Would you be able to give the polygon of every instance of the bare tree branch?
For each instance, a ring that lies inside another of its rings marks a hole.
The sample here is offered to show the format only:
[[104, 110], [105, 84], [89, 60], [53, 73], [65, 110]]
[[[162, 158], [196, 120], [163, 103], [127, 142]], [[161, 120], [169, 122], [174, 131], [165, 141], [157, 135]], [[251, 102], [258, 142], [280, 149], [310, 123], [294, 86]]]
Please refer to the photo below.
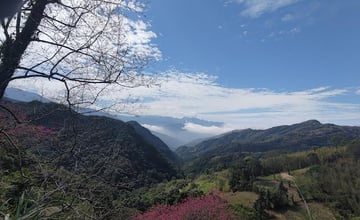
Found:
[[15, 113], [5, 106], [1, 104], [0, 103], [0, 108], [4, 110], [6, 112], [11, 115], [11, 116], [16, 122], [16, 123], [20, 124], [23, 123], [17, 116]]
[[19, 165], [20, 172], [22, 176], [23, 177], [27, 179], [28, 179], [30, 178], [26, 176], [23, 171], [22, 162], [22, 155], [23, 151], [18, 147], [10, 136], [7, 132], [2, 129], [0, 129], [0, 134], [2, 134], [12, 146], [16, 149], [18, 153]]
[[[85, 91], [93, 84], [98, 84], [97, 90], [100, 94], [107, 91], [99, 86], [101, 85], [106, 88], [109, 83], [120, 87], [133, 88], [142, 84], [135, 83], [137, 73], [141, 72], [142, 68], [150, 60], [155, 58], [151, 44], [144, 45], [144, 49], [133, 45], [133, 38], [127, 39], [128, 33], [135, 35], [139, 32], [135, 29], [143, 27], [137, 25], [136, 21], [132, 21], [124, 13], [138, 12], [136, 8], [132, 8], [127, 4], [127, 0], [72, 1], [68, 0], [58, 1], [41, 0], [37, 1], [25, 0], [21, 10], [13, 20], [9, 19], [7, 24], [3, 23], [2, 31], [7, 32], [8, 40], [3, 42], [2, 46], [7, 45], [6, 48], [2, 48], [1, 57], [8, 57], [0, 62], [0, 91], [4, 90], [10, 81], [24, 79], [30, 79], [35, 77], [53, 79], [61, 82], [65, 80], [71, 82], [70, 88], [80, 83]], [[29, 43], [25, 52], [15, 49], [20, 40], [26, 37]], [[150, 42], [147, 38], [144, 42], [139, 38], [139, 44]], [[84, 99], [91, 99], [93, 96], [83, 96]], [[15, 36], [15, 42], [10, 41], [11, 36]], [[95, 103], [94, 101], [88, 100], [82, 103]], [[149, 39], [155, 36], [149, 31]], [[37, 28], [29, 30], [30, 24]], [[45, 6], [40, 10], [39, 5]], [[9, 51], [17, 51], [13, 54]], [[95, 95], [96, 100], [100, 97]], [[75, 100], [66, 100], [71, 102]]]

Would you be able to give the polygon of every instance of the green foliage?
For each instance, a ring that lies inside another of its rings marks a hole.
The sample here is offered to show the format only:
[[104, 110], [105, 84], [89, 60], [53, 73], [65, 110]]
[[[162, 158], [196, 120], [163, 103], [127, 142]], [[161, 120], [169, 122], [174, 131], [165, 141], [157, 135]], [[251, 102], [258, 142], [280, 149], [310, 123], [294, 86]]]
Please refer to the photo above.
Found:
[[360, 139], [356, 139], [358, 140], [353, 141], [346, 146], [346, 150], [350, 157], [352, 157], [358, 160], [359, 158], [360, 160]]
[[324, 163], [327, 163], [335, 161], [339, 158], [344, 157], [344, 148], [327, 148], [314, 148], [310, 150], [306, 151], [297, 152], [291, 153], [286, 153], [278, 154], [274, 156], [270, 154], [268, 155], [265, 154], [261, 161], [261, 164], [264, 168], [264, 174], [271, 174], [275, 173], [286, 172], [292, 170], [301, 169], [307, 167]]
[[5, 170], [12, 171], [18, 169], [19, 162], [17, 153], [15, 149], [10, 147], [9, 144], [5, 142], [3, 143], [0, 142], [0, 170], [2, 170], [7, 171]]
[[255, 217], [256, 211], [253, 206], [258, 197], [257, 193], [251, 192], [238, 192], [232, 193], [234, 192], [230, 192], [228, 193], [224, 193], [223, 196], [228, 202], [230, 207], [233, 211], [235, 215], [239, 219], [251, 220], [256, 218]]
[[[125, 199], [136, 189], [176, 177], [178, 172], [174, 167], [157, 149], [142, 138], [130, 125], [117, 120], [101, 117], [95, 117], [85, 116], [72, 112], [60, 105], [33, 102], [31, 103], [18, 103], [31, 121], [19, 127], [5, 127], [15, 142], [16, 146], [3, 136], [0, 136], [0, 213], [8, 213], [12, 217], [18, 219], [50, 218], [55, 219], [81, 219], [85, 218], [104, 219], [118, 219], [120, 215], [124, 220], [138, 211], [127, 204]], [[171, 203], [176, 203], [189, 194], [196, 194], [195, 190], [176, 194], [176, 189], [170, 188], [167, 192], [158, 193], [160, 198], [151, 202], [155, 203], [165, 198]], [[2, 124], [11, 124], [1, 120]], [[153, 203], [143, 206], [148, 208]]]
[[118, 216], [130, 216], [135, 213], [133, 209], [128, 208], [119, 201], [121, 191], [115, 187], [106, 182], [99, 181], [96, 177], [91, 177], [81, 174], [74, 174], [68, 171], [61, 169], [54, 169], [42, 163], [40, 167], [34, 162], [30, 167], [24, 170], [26, 177], [25, 179], [18, 171], [9, 172], [1, 176], [0, 184], [5, 187], [0, 187], [0, 212], [9, 214], [15, 219], [40, 219], [44, 218], [57, 219], [77, 219], [86, 217], [100, 219], [117, 219]]
[[172, 151], [169, 148], [161, 139], [153, 135], [150, 130], [146, 129], [146, 128], [141, 126], [138, 122], [134, 121], [131, 121], [126, 123], [133, 127], [136, 132], [137, 133], [149, 144], [151, 145], [158, 150], [158, 152], [162, 154], [169, 162], [176, 166], [179, 166], [182, 162], [180, 158]]
[[210, 139], [200, 143], [193, 147], [184, 147], [177, 150], [177, 153], [184, 159], [188, 160], [200, 157], [207, 157], [222, 156], [228, 154], [233, 154], [245, 152], [262, 152], [278, 150], [281, 151], [297, 151], [310, 149], [315, 146], [322, 147], [343, 144], [359, 137], [360, 135], [360, 127], [339, 126], [331, 124], [321, 124], [319, 121], [311, 120], [302, 123], [286, 126], [281, 126], [275, 127], [265, 130], [256, 130], [248, 129], [231, 132], [216, 138]]
[[280, 182], [275, 189], [266, 194], [267, 195], [270, 197], [269, 200], [270, 204], [271, 202], [271, 207], [274, 209], [280, 209], [285, 207], [289, 205], [289, 202], [287, 192], [288, 191], [286, 187], [285, 189], [284, 183], [285, 182], [281, 181]]
[[203, 195], [203, 192], [199, 189], [197, 185], [189, 180], [180, 179], [178, 180], [174, 180], [167, 182], [157, 184], [152, 187], [144, 187], [134, 191], [126, 195], [123, 200], [125, 205], [129, 207], [135, 208], [141, 211], [144, 211], [158, 204], [165, 205], [173, 205], [178, 203], [182, 201], [189, 196], [193, 197], [197, 197]]
[[[16, 149], [4, 138], [0, 137], [0, 213], [9, 213], [13, 218], [84, 219], [127, 219], [156, 205], [175, 206], [190, 197], [200, 197], [216, 189], [226, 193], [221, 193], [221, 198], [226, 200], [237, 217], [241, 219], [269, 219], [269, 213], [292, 209], [296, 213], [295, 203], [289, 203], [289, 195], [293, 195], [295, 188], [281, 181], [284, 171], [296, 176], [296, 181], [308, 201], [316, 201], [326, 204], [334, 210], [338, 210], [342, 217], [348, 218], [360, 215], [360, 178], [359, 141], [350, 142], [346, 147], [326, 148], [312, 148], [306, 151], [285, 153], [272, 151], [263, 153], [240, 152], [250, 146], [232, 142], [231, 147], [216, 151], [218, 154], [207, 153], [188, 162], [183, 166], [187, 179], [176, 179], [181, 177], [171, 161], [173, 156], [162, 145], [161, 150], [153, 145], [160, 140], [149, 143], [147, 139], [152, 137], [143, 129], [141, 135], [129, 124], [102, 117], [88, 117], [69, 112], [60, 106], [53, 104], [30, 103], [23, 106], [33, 121], [12, 134], [16, 137], [24, 137], [16, 142], [25, 148]], [[242, 134], [246, 137], [263, 137], [261, 144], [255, 146], [258, 150], [267, 143], [275, 144], [281, 133], [296, 129], [296, 139], [310, 135], [300, 125], [293, 127], [280, 127], [260, 134], [256, 131], [249, 130]], [[318, 128], [317, 132], [333, 133], [335, 127], [309, 123]], [[35, 137], [27, 131], [40, 132], [40, 136]], [[226, 140], [234, 139], [239, 134], [231, 134]], [[332, 141], [339, 143], [341, 138], [333, 138]], [[304, 168], [301, 173], [293, 170]], [[45, 139], [41, 132], [48, 133]]]
[[240, 219], [245, 220], [252, 220], [256, 219], [257, 215], [257, 210], [253, 209], [255, 208], [251, 208], [241, 205], [230, 205], [230, 207], [233, 211], [235, 216], [236, 216]]
[[304, 177], [299, 177], [297, 181], [306, 198], [315, 200], [320, 202], [324, 202], [333, 208], [339, 211], [341, 215], [347, 218], [351, 217], [360, 216], [360, 161], [349, 158], [344, 158], [338, 160], [335, 162], [314, 167], [307, 172]]
[[240, 160], [238, 164], [231, 169], [230, 181], [229, 182], [230, 186], [233, 191], [245, 191], [252, 190], [253, 186], [253, 182], [255, 181], [257, 176], [260, 176], [263, 172], [263, 168], [260, 163], [260, 161], [256, 158], [248, 156], [242, 160]]
[[265, 210], [270, 208], [270, 198], [269, 191], [261, 191], [259, 197], [254, 204], [254, 208], [256, 212], [255, 211], [254, 219], [261, 220], [266, 219], [269, 217]]
[[230, 190], [229, 180], [230, 176], [230, 171], [228, 170], [224, 170], [220, 172], [206, 173], [199, 176], [193, 180], [193, 184], [197, 185], [199, 190], [204, 191], [202, 192], [206, 193], [210, 192], [215, 189], [224, 192], [229, 192]]
[[198, 157], [192, 160], [186, 162], [182, 168], [184, 172], [188, 175], [196, 175], [194, 176], [204, 173], [209, 173], [221, 171], [230, 168], [240, 160], [241, 160], [250, 154], [247, 153], [236, 153], [232, 154], [225, 154], [221, 155], [211, 156]]

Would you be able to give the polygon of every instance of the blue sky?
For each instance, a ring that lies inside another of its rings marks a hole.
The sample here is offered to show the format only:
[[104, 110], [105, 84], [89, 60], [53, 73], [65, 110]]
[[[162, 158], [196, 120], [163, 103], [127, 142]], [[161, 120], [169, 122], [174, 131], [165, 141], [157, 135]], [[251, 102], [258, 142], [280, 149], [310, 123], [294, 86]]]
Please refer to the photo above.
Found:
[[[354, 0], [297, 0], [250, 0], [240, 1], [214, 0], [210, 1], [200, 0], [185, 0], [181, 1], [167, 0], [149, 1], [149, 9], [147, 13], [152, 25], [152, 30], [160, 36], [155, 40], [163, 54], [163, 61], [155, 67], [164, 70], [170, 67], [191, 72], [204, 72], [218, 76], [218, 82], [224, 86], [233, 87], [249, 87], [291, 91], [301, 89], [308, 89], [321, 86], [342, 87], [359, 87], [360, 76], [359, 72], [360, 68], [360, 13], [360, 1]], [[253, 8], [258, 7], [264, 2], [272, 2], [260, 9], [249, 12]]]
[[[296, 123], [311, 119], [317, 119], [324, 123], [334, 123], [344, 125], [360, 125], [360, 0], [180, 0], [150, 0], [138, 21], [128, 36], [130, 42], [138, 42], [135, 47], [141, 51], [156, 51], [156, 56], [162, 58], [147, 67], [146, 72], [156, 73], [156, 85], [128, 89], [109, 86], [99, 99], [98, 106], [102, 103], [120, 103], [118, 111], [139, 115], [151, 115], [177, 117], [194, 117], [211, 121], [222, 122], [223, 126], [204, 126], [192, 123], [185, 124], [184, 129], [195, 132], [216, 134], [235, 129], [250, 128], [266, 128], [278, 125]], [[46, 97], [58, 97], [62, 87], [46, 80], [41, 82], [12, 82], [12, 86], [28, 90], [40, 92], [47, 91]], [[124, 108], [123, 101], [130, 98], [130, 102]]]

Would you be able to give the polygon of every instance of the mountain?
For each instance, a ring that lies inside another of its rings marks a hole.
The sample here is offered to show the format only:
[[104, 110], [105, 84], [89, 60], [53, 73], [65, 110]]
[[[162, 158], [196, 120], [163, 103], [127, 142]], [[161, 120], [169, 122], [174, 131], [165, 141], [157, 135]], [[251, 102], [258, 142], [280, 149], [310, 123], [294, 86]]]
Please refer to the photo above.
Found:
[[12, 107], [25, 113], [31, 125], [39, 127], [49, 136], [46, 142], [41, 139], [37, 138], [39, 143], [33, 146], [30, 142], [26, 142], [26, 138], [21, 140], [21, 145], [26, 147], [29, 152], [39, 154], [43, 157], [50, 159], [52, 165], [58, 167], [62, 167], [73, 173], [86, 174], [90, 176], [96, 176], [107, 182], [116, 185], [120, 184], [131, 189], [162, 181], [166, 179], [168, 180], [177, 175], [177, 171], [173, 164], [178, 163], [178, 159], [169, 149], [166, 145], [138, 124], [128, 123], [118, 120], [101, 116], [85, 116], [75, 112], [71, 111], [65, 106], [53, 103], [43, 103], [36, 101], [25, 103], [11, 103]]
[[140, 125], [138, 122], [134, 121], [130, 121], [126, 123], [130, 125], [134, 128], [134, 129], [145, 141], [153, 146], [167, 159], [172, 163], [176, 165], [178, 165], [181, 163], [181, 159], [172, 151], [169, 148], [160, 138], [156, 136], [149, 130]]
[[90, 109], [82, 109], [81, 112], [87, 115], [98, 115], [113, 118], [127, 122], [131, 121], [135, 121], [144, 127], [151, 131], [151, 133], [159, 137], [162, 141], [168, 145], [170, 149], [174, 150], [178, 147], [189, 143], [195, 141], [211, 138], [214, 135], [209, 133], [204, 133], [192, 130], [187, 128], [188, 123], [189, 124], [202, 127], [219, 127], [223, 126], [223, 122], [218, 122], [203, 120], [202, 119], [186, 117], [182, 118], [177, 118], [160, 116], [152, 115], [139, 115], [111, 114], [110, 113], [94, 111]]
[[9, 99], [23, 102], [38, 101], [46, 103], [50, 102], [51, 101], [38, 94], [31, 92], [26, 91], [16, 88], [8, 87], [5, 92], [4, 97], [8, 98]]
[[320, 147], [334, 145], [360, 137], [360, 127], [342, 126], [331, 124], [322, 124], [318, 121], [314, 120], [310, 120], [302, 123], [291, 125], [279, 126], [264, 130], [244, 129], [246, 130], [233, 131], [215, 138], [209, 139], [194, 146], [185, 146], [179, 147], [176, 151], [177, 154], [184, 159], [190, 159], [195, 157], [220, 155], [229, 153], [248, 152], [255, 152], [277, 150], [291, 151], [312, 148], [310, 147], [316, 146]]
[[218, 122], [203, 120], [202, 119], [186, 117], [182, 118], [177, 118], [158, 116], [153, 115], [147, 116], [140, 116], [118, 115], [111, 116], [124, 121], [136, 121], [144, 127], [148, 128], [152, 132], [162, 139], [170, 148], [175, 149], [179, 146], [184, 145], [190, 142], [200, 139], [208, 138], [214, 135], [212, 134], [198, 132], [188, 129], [186, 125], [190, 124], [203, 127], [210, 127], [215, 126], [219, 127], [223, 126], [223, 122]]
[[97, 115], [104, 116], [124, 121], [125, 122], [135, 121], [143, 127], [147, 128], [153, 134], [160, 138], [164, 143], [168, 145], [170, 149], [174, 150], [178, 147], [197, 140], [206, 139], [211, 137], [214, 135], [207, 133], [195, 132], [186, 128], [186, 125], [189, 123], [193, 125], [204, 127], [210, 127], [215, 126], [219, 127], [223, 126], [223, 122], [218, 122], [208, 121], [196, 118], [192, 118], [186, 117], [182, 118], [162, 117], [164, 116], [146, 115], [143, 116], [139, 115], [136, 116], [132, 115], [116, 114], [112, 114], [104, 112], [93, 111], [90, 109], [84, 109], [81, 111], [87, 115]]
[[[190, 124], [198, 126], [206, 127], [210, 127], [215, 126], [219, 127], [223, 126], [223, 122], [216, 122], [204, 120], [192, 117], [177, 118], [152, 115], [144, 116], [138, 116], [114, 113], [109, 113], [101, 111], [95, 111], [92, 109], [88, 109], [80, 109], [78, 112], [87, 115], [92, 115], [103, 116], [120, 120], [125, 122], [134, 121], [138, 122], [142, 126], [148, 129], [157, 136], [173, 150], [180, 146], [196, 140], [209, 138], [213, 134], [203, 133], [192, 130], [187, 129], [186, 125], [190, 123]], [[38, 101], [47, 103], [51, 101], [38, 94], [26, 91], [16, 88], [7, 88], [5, 95], [7, 99], [23, 102]]]
[[184, 143], [183, 141], [175, 137], [170, 136], [159, 132], [154, 131], [150, 131], [156, 136], [159, 137], [162, 141], [168, 145], [171, 150], [175, 151], [175, 149], [179, 146], [183, 145]]

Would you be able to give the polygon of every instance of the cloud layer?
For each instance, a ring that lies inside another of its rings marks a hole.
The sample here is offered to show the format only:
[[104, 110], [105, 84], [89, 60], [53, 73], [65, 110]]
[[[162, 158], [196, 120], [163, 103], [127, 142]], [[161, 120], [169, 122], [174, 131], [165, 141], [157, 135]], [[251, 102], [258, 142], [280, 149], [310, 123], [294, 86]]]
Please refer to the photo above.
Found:
[[194, 123], [188, 122], [184, 125], [183, 129], [190, 132], [201, 134], [212, 135], [216, 135], [224, 133], [229, 131], [234, 130], [234, 128], [226, 126], [214, 126], [216, 125], [209, 126], [205, 126]]
[[[215, 134], [234, 129], [249, 128], [265, 128], [277, 125], [294, 123], [316, 118], [322, 122], [355, 125], [360, 125], [360, 103], [343, 103], [335, 100], [345, 96], [354, 95], [360, 91], [345, 89], [334, 89], [327, 87], [322, 87], [299, 91], [275, 91], [267, 89], [245, 88], [227, 88], [217, 84], [215, 77], [202, 73], [193, 74], [176, 71], [170, 71], [158, 76], [157, 82], [159, 86], [131, 88], [108, 87], [93, 108], [99, 108], [116, 103], [120, 104], [113, 107], [122, 112], [129, 112], [140, 115], [154, 115], [176, 117], [195, 117], [207, 120], [223, 122], [226, 124], [222, 127], [207, 127], [189, 123], [185, 125], [184, 130]], [[15, 81], [11, 85], [26, 90], [29, 84], [33, 85], [32, 90], [50, 98], [58, 97], [62, 92], [62, 88], [46, 80], [44, 81]]]
[[234, 2], [242, 5], [245, 8], [241, 11], [241, 15], [246, 17], [255, 18], [260, 16], [263, 14], [275, 11], [286, 6], [288, 6], [294, 4], [300, 0], [234, 0], [230, 2]]

